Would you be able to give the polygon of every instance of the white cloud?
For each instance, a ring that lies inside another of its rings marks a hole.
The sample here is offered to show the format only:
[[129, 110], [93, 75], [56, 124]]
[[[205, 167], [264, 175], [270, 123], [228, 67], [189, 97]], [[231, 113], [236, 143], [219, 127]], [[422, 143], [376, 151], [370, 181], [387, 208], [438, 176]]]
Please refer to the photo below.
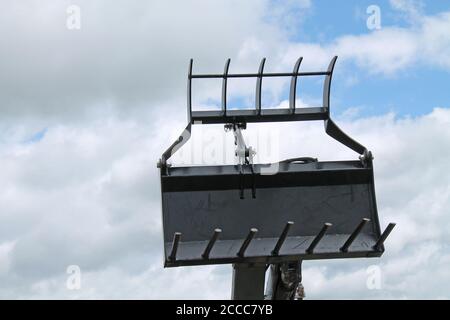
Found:
[[[4, 26], [0, 32], [0, 44], [4, 49], [0, 54], [0, 82], [2, 89], [0, 104], [4, 124], [8, 120], [45, 119], [45, 123], [68, 121], [105, 114], [112, 110], [117, 110], [125, 116], [133, 117], [143, 109], [160, 109], [150, 106], [163, 105], [169, 109], [184, 102], [185, 80], [188, 58], [195, 58], [195, 71], [220, 72], [225, 59], [232, 57], [231, 70], [256, 71], [260, 58], [268, 56], [267, 69], [290, 70], [300, 54], [306, 58], [301, 69], [321, 69], [326, 67], [331, 57], [337, 53], [343, 61], [356, 65], [365, 73], [391, 75], [409, 68], [417, 63], [450, 69], [450, 39], [447, 31], [450, 27], [450, 12], [427, 17], [408, 1], [392, 1], [394, 9], [417, 12], [418, 18], [408, 27], [383, 26], [381, 30], [358, 35], [344, 35], [325, 45], [313, 42], [291, 41], [284, 22], [301, 29], [311, 1], [239, 1], [239, 10], [235, 10], [237, 1], [180, 1], [174, 2], [158, 1], [146, 4], [136, 1], [119, 2], [113, 5], [108, 2], [79, 1], [82, 18], [81, 31], [66, 30], [66, 9], [70, 2], [46, 3], [31, 1], [27, 5], [11, 0], [2, 4], [0, 16]], [[210, 92], [221, 85], [208, 84], [194, 92]], [[280, 92], [282, 84], [270, 86], [273, 94]], [[238, 93], [250, 92], [245, 85]], [[200, 94], [200, 99], [212, 98], [207, 94]], [[221, 94], [214, 93], [217, 99]]]
[[[125, 114], [157, 104], [166, 104], [169, 96], [171, 101], [185, 100], [184, 94], [186, 72], [189, 58], [195, 58], [197, 68], [208, 68], [212, 70], [222, 65], [227, 57], [236, 58], [242, 43], [254, 37], [275, 47], [284, 36], [283, 29], [269, 18], [273, 12], [268, 9], [270, 1], [253, 0], [249, 1], [154, 1], [146, 3], [139, 1], [119, 1], [112, 4], [107, 1], [76, 1], [81, 10], [81, 30], [71, 31], [66, 28], [67, 8], [72, 2], [45, 3], [35, 0], [22, 3], [11, 0], [3, 1], [0, 17], [3, 26], [0, 32], [0, 45], [3, 49], [0, 53], [0, 83], [2, 90], [0, 105], [3, 117], [42, 117], [69, 120], [91, 113], [92, 109], [116, 108]], [[273, 8], [285, 12], [287, 5], [281, 3]], [[296, 12], [306, 9], [308, 1], [299, 1], [302, 5]]]
[[396, 8], [407, 12], [414, 17], [410, 26], [406, 27], [387, 26], [383, 25], [380, 30], [357, 35], [345, 35], [337, 38], [331, 43], [324, 45], [316, 43], [289, 43], [279, 51], [280, 59], [288, 65], [292, 64], [300, 53], [305, 59], [305, 66], [315, 69], [325, 66], [332, 55], [339, 55], [341, 61], [356, 64], [365, 74], [382, 74], [390, 76], [398, 72], [412, 68], [417, 64], [443, 68], [450, 71], [450, 37], [448, 31], [450, 27], [450, 12], [445, 12], [431, 16], [424, 16], [418, 8], [409, 1], [393, 1]]
[[13, 242], [5, 242], [0, 245], [0, 276], [2, 275], [6, 275], [7, 272], [9, 272], [10, 264], [9, 255], [10, 257], [10, 252], [13, 250], [14, 244]]
[[420, 20], [423, 15], [423, 11], [424, 5], [423, 1], [419, 0], [390, 0], [390, 3], [393, 8], [400, 11], [404, 12], [408, 20], [413, 23], [417, 21], [418, 20]]
[[450, 27], [450, 12], [446, 12], [433, 17], [425, 17], [422, 29], [423, 51], [419, 53], [422, 59], [429, 63], [433, 63], [448, 70], [450, 69], [450, 37], [448, 31]]
[[[160, 130], [155, 130], [154, 124], [110, 118], [80, 127], [67, 125], [49, 128], [42, 141], [29, 145], [16, 143], [4, 146], [0, 160], [3, 168], [0, 174], [3, 185], [0, 194], [2, 213], [0, 217], [0, 274], [1, 280], [0, 297], [82, 298], [229, 298], [230, 266], [162, 270], [162, 239], [160, 218], [159, 185], [155, 163], [160, 153], [169, 143], [167, 133], [174, 129], [161, 122]], [[327, 262], [305, 262], [304, 278], [308, 298], [370, 298], [427, 297], [450, 297], [445, 281], [439, 282], [436, 277], [446, 279], [450, 276], [446, 271], [449, 258], [450, 219], [446, 211], [450, 204], [450, 178], [447, 168], [450, 158], [450, 109], [435, 109], [431, 114], [415, 118], [397, 118], [392, 115], [347, 120], [343, 117], [338, 123], [354, 137], [370, 147], [374, 153], [379, 212], [383, 226], [392, 221], [399, 223], [387, 243], [387, 253], [380, 259]], [[323, 131], [322, 123], [287, 125], [281, 137], [291, 136], [280, 144], [283, 158], [293, 155], [319, 155], [320, 159], [357, 158], [355, 154], [328, 138]], [[83, 288], [77, 292], [65, 289], [66, 266], [77, 263], [83, 271]], [[383, 275], [383, 290], [366, 290], [366, 269], [371, 263], [380, 265]], [[437, 270], [434, 276], [422, 270]], [[216, 128], [216, 134], [222, 135], [222, 128]]]

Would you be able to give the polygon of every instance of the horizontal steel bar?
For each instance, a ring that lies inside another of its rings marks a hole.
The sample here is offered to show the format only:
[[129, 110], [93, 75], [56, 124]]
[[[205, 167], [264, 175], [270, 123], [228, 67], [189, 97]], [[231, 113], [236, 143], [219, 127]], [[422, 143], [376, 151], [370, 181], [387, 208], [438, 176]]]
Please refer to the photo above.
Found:
[[383, 252], [374, 250], [371, 248], [366, 248], [368, 250], [343, 252], [329, 252], [308, 254], [306, 253], [299, 253], [296, 255], [261, 256], [231, 257], [212, 257], [208, 259], [199, 258], [199, 259], [170, 261], [168, 260], [165, 261], [165, 267], [197, 266], [202, 265], [215, 265], [222, 264], [245, 263], [258, 263], [275, 264], [295, 261], [304, 260], [320, 260], [339, 259], [362, 258], [373, 258], [382, 256]]
[[255, 73], [232, 74], [225, 75], [223, 74], [194, 74], [189, 77], [192, 79], [200, 79], [223, 78], [247, 78], [270, 77], [277, 77], [308, 76], [326, 76], [332, 73], [328, 71], [321, 71], [319, 72], [305, 72], [291, 73], [293, 72], [287, 73], [261, 73], [263, 74]]
[[325, 109], [320, 107], [312, 107], [310, 108], [300, 108], [296, 109], [294, 114], [290, 109], [262, 109], [259, 115], [257, 110], [248, 109], [234, 110], [228, 110], [226, 115], [221, 111], [193, 111], [191, 120], [192, 124], [211, 124], [243, 122], [244, 123], [273, 122], [305, 121], [322, 120], [329, 119]]

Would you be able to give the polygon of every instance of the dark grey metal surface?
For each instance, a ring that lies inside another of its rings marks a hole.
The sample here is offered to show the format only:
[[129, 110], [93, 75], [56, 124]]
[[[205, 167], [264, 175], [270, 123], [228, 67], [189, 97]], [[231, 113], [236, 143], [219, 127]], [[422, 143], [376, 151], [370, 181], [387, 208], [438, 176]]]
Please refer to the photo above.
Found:
[[[179, 244], [176, 261], [167, 259], [166, 266], [227, 263], [247, 261], [266, 262], [277, 261], [356, 257], [381, 255], [382, 250], [372, 249], [380, 237], [380, 232], [375, 202], [372, 168], [363, 168], [359, 161], [338, 162], [290, 163], [280, 164], [280, 173], [269, 176], [261, 175], [261, 165], [255, 165], [256, 199], [250, 196], [250, 172], [245, 173], [244, 178], [247, 196], [241, 200], [239, 194], [238, 166], [225, 166], [178, 168], [169, 168], [169, 175], [162, 177], [162, 190], [164, 234], [166, 252], [170, 253], [174, 233], [178, 232], [182, 234]], [[218, 228], [222, 229], [219, 238], [210, 251], [208, 259], [203, 259], [202, 254], [210, 242], [213, 231]], [[325, 223], [333, 224], [316, 244], [313, 253], [307, 251]], [[355, 234], [358, 224], [366, 217], [370, 222]], [[284, 239], [277, 255], [272, 254], [280, 240], [280, 234]], [[354, 233], [354, 236], [347, 251], [340, 250]], [[288, 232], [283, 233], [288, 222], [294, 222], [289, 228]], [[244, 255], [237, 255], [245, 244]], [[252, 228], [256, 228], [258, 232], [248, 233]], [[208, 183], [208, 176], [214, 183]]]

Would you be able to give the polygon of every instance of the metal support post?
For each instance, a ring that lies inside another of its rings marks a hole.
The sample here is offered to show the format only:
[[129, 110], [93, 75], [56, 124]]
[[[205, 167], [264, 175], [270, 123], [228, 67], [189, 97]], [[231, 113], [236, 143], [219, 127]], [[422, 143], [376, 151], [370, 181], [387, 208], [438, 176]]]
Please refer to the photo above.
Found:
[[263, 300], [264, 296], [265, 275], [266, 269], [266, 264], [252, 264], [240, 263], [238, 264], [233, 264], [232, 296], [232, 300]]

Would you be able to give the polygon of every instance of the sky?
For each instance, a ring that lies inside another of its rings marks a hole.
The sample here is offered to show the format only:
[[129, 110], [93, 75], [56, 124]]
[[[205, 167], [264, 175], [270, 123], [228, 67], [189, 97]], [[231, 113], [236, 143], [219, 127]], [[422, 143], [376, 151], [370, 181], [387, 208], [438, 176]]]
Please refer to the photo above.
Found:
[[[118, 0], [26, 1], [3, 0], [0, 13], [0, 226], [0, 299], [229, 299], [231, 287], [231, 265], [164, 269], [159, 178], [155, 162], [186, 125], [186, 79], [189, 59], [194, 58], [194, 72], [221, 73], [226, 59], [231, 58], [230, 72], [256, 72], [261, 58], [266, 57], [266, 71], [291, 71], [297, 59], [304, 56], [301, 71], [324, 70], [333, 56], [338, 55], [331, 92], [331, 114], [339, 126], [373, 152], [378, 208], [382, 229], [391, 221], [398, 224], [386, 243], [386, 251], [382, 258], [326, 261], [308, 261], [303, 264], [303, 278], [307, 299], [450, 299], [450, 175], [448, 168], [450, 155], [450, 3], [443, 1], [399, 0], [372, 1], [280, 0], [150, 1]], [[250, 126], [244, 134], [249, 138], [270, 133], [269, 139], [278, 146], [277, 153], [269, 156], [274, 161], [301, 155], [314, 156], [320, 159], [357, 159], [357, 155], [325, 136], [322, 123], [308, 122], [277, 125]], [[223, 127], [194, 127], [191, 140], [173, 163], [219, 161], [201, 148], [217, 140], [232, 152], [231, 137], [223, 138]], [[195, 81], [193, 101], [197, 108], [217, 108], [220, 101], [220, 81]], [[254, 81], [236, 81], [229, 82], [230, 106], [237, 108], [253, 108]], [[288, 82], [270, 79], [263, 83], [263, 100], [266, 107], [284, 107], [288, 96]], [[298, 105], [316, 106], [321, 104], [321, 79], [300, 79], [297, 91]], [[370, 285], [375, 271], [380, 280], [377, 286]], [[73, 285], [74, 271], [80, 281]]]

